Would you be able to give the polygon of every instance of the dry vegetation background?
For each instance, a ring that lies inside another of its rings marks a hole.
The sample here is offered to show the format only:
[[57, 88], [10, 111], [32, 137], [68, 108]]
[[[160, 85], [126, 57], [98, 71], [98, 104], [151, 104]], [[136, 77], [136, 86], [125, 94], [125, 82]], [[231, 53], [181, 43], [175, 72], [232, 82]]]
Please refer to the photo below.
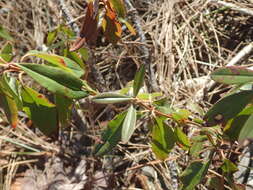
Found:
[[[194, 113], [202, 115], [200, 109], [205, 111], [215, 102], [216, 102], [227, 88], [216, 85], [208, 79], [208, 74], [216, 68], [225, 65], [244, 47], [252, 42], [253, 34], [253, 2], [249, 0], [214, 1], [202, 0], [132, 0], [133, 6], [137, 9], [145, 40], [140, 33], [136, 36], [131, 36], [126, 30], [121, 41], [116, 46], [100, 44], [97, 48], [94, 62], [102, 75], [106, 83], [104, 90], [114, 90], [123, 87], [132, 80], [136, 69], [144, 62], [151, 65], [153, 90], [162, 91], [171, 101], [174, 107], [188, 108]], [[155, 160], [148, 143], [145, 121], [138, 123], [138, 128], [131, 142], [127, 145], [119, 145], [112, 156], [101, 158], [93, 157], [91, 153], [94, 142], [99, 138], [99, 133], [113, 115], [110, 110], [115, 114], [119, 110], [109, 107], [96, 107], [91, 105], [78, 111], [73, 119], [71, 127], [62, 132], [61, 139], [56, 141], [45, 137], [33, 130], [27, 128], [25, 119], [21, 120], [16, 130], [11, 129], [5, 121], [4, 117], [1, 117], [0, 133], [0, 188], [7, 189], [51, 189], [132, 189], [136, 188], [145, 189], [179, 189], [177, 175], [184, 166], [188, 158], [175, 148], [165, 163]], [[43, 50], [46, 34], [65, 22], [58, 0], [0, 0], [0, 24], [10, 31], [11, 35], [14, 37], [15, 57], [14, 61], [18, 61], [29, 50], [35, 49]], [[75, 19], [85, 14], [85, 0], [66, 0], [66, 5]], [[136, 15], [133, 14], [134, 10], [128, 8], [128, 20], [136, 24]], [[236, 64], [252, 65], [252, 59], [249, 57]], [[237, 8], [227, 8], [219, 2], [232, 2]], [[27, 146], [33, 153], [25, 153]], [[142, 57], [147, 49], [148, 57]], [[4, 45], [5, 41], [0, 41], [0, 47]], [[75, 21], [80, 27], [80, 19]], [[198, 189], [206, 189], [203, 185]], [[242, 12], [246, 9], [250, 12]]]

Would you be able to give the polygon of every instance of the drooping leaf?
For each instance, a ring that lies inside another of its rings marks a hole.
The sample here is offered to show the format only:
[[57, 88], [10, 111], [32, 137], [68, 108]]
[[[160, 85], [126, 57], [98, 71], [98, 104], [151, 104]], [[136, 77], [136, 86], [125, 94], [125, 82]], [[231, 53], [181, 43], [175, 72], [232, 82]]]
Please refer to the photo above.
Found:
[[156, 119], [156, 123], [152, 128], [152, 144], [151, 142], [152, 149], [155, 154], [159, 159], [163, 160], [167, 158], [169, 153], [174, 146], [176, 139], [174, 132], [171, 127], [168, 126], [163, 123], [163, 119], [157, 118]]
[[211, 78], [216, 81], [221, 83], [228, 84], [242, 84], [253, 81], [253, 71], [245, 68], [245, 67], [232, 66], [230, 67], [222, 67], [216, 70], [211, 74]]
[[19, 86], [15, 77], [8, 77], [6, 73], [2, 75], [1, 80], [1, 87], [3, 91], [9, 93], [16, 103], [16, 104], [18, 108], [18, 110], [21, 110], [22, 108], [22, 102], [20, 98], [19, 91]]
[[56, 106], [47, 100], [44, 96], [45, 95], [39, 93], [32, 89], [28, 87], [23, 87], [21, 94], [23, 102], [23, 109], [34, 124], [35, 126], [39, 128], [41, 132], [42, 132], [46, 135], [49, 135], [57, 131], [58, 126], [57, 123], [57, 117]]
[[122, 130], [121, 139], [123, 143], [127, 143], [131, 137], [134, 131], [136, 123], [136, 111], [132, 104], [128, 109], [127, 114], [125, 118], [123, 123]]
[[137, 96], [139, 91], [142, 86], [144, 81], [145, 71], [145, 66], [143, 63], [140, 68], [136, 73], [134, 80], [133, 89], [133, 93], [134, 97]]
[[10, 62], [11, 61], [13, 57], [12, 50], [12, 46], [8, 41], [3, 47], [1, 50], [0, 55], [0, 57], [6, 61], [6, 62]]
[[213, 106], [206, 114], [204, 117], [208, 126], [213, 126], [219, 123], [224, 123], [228, 121], [230, 119], [234, 117], [243, 110], [248, 103], [253, 99], [253, 91], [243, 91], [238, 93], [237, 93], [227, 96], [223, 98], [215, 104]]
[[3, 81], [1, 81], [0, 88], [0, 104], [3, 109], [8, 120], [13, 128], [15, 128], [17, 126], [18, 122], [18, 109], [15, 101], [11, 94], [4, 88]]
[[50, 54], [48, 53], [35, 50], [30, 50], [23, 58], [23, 59], [28, 56], [35, 56], [43, 59], [49, 62], [51, 65], [56, 66], [66, 71], [76, 75], [77, 77], [81, 77], [84, 73], [84, 71], [82, 67], [78, 64], [72, 60], [66, 57], [61, 56], [54, 54]]
[[121, 139], [122, 129], [122, 127], [123, 121], [126, 116], [126, 112], [123, 112], [118, 115], [111, 121], [109, 123], [107, 128], [102, 135], [102, 141], [104, 142], [97, 145], [96, 144], [95, 151], [95, 155], [101, 156], [111, 151], [117, 144]]
[[125, 3], [121, 0], [109, 0], [111, 6], [116, 12], [118, 17], [125, 18], [126, 16], [126, 10], [124, 4]]
[[12, 41], [13, 39], [7, 30], [2, 27], [2, 25], [0, 25], [0, 38], [3, 38], [7, 40]]
[[22, 63], [24, 64], [15, 64], [19, 67], [35, 80], [41, 85], [46, 88], [50, 91], [54, 93], [62, 95], [72, 99], [76, 99], [81, 98], [88, 96], [88, 92], [83, 90], [82, 89], [83, 84], [82, 80], [81, 80], [74, 75], [59, 68], [44, 65], [34, 64]]
[[72, 100], [61, 95], [55, 95], [55, 101], [57, 112], [58, 120], [60, 128], [61, 127], [65, 127], [69, 124], [71, 113], [71, 109], [73, 102]]
[[127, 96], [119, 94], [112, 92], [108, 92], [106, 93], [102, 93], [98, 95], [93, 97], [91, 100], [96, 103], [103, 104], [119, 103], [128, 101], [132, 100], [132, 97]]
[[177, 142], [184, 146], [186, 149], [189, 149], [191, 145], [191, 144], [186, 134], [178, 127], [176, 127], [175, 130], [175, 135], [177, 139]]
[[182, 189], [185, 190], [194, 190], [196, 185], [198, 185], [202, 180], [205, 176], [208, 170], [210, 163], [210, 161], [202, 163], [201, 161], [196, 161], [194, 162], [193, 162], [185, 169], [180, 177], [181, 181], [182, 181], [183, 185]]

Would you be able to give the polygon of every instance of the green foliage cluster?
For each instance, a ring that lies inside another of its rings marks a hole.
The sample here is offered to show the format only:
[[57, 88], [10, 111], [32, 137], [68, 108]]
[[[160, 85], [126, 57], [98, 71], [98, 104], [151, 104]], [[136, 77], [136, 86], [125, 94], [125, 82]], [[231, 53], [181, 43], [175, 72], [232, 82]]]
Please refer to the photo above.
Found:
[[[82, 48], [75, 52], [71, 52], [66, 44], [73, 38], [73, 34], [67, 27], [61, 26], [48, 34], [47, 43], [49, 51], [59, 47], [62, 56], [45, 52], [32, 50], [25, 54], [19, 64], [12, 62], [13, 55], [11, 42], [12, 38], [6, 30], [0, 27], [0, 37], [6, 39], [7, 43], [0, 50], [0, 65], [2, 72], [0, 78], [0, 103], [11, 126], [15, 128], [18, 124], [18, 112], [23, 111], [40, 131], [49, 136], [57, 132], [59, 128], [67, 126], [71, 115], [71, 111], [75, 105], [76, 100], [83, 98], [88, 98], [95, 103], [102, 104], [127, 103], [129, 107], [109, 122], [107, 128], [102, 132], [101, 141], [94, 147], [94, 155], [101, 156], [108, 154], [115, 148], [118, 143], [128, 143], [136, 128], [139, 119], [148, 116], [152, 151], [158, 159], [166, 160], [170, 152], [176, 145], [189, 154], [190, 161], [187, 167], [181, 173], [182, 190], [191, 190], [201, 183], [207, 174], [215, 155], [218, 155], [221, 165], [211, 167], [217, 171], [221, 171], [221, 176], [212, 175], [205, 183], [211, 188], [217, 189], [217, 184], [226, 185], [234, 189], [242, 189], [239, 185], [235, 183], [232, 175], [237, 169], [237, 165], [228, 159], [219, 155], [219, 150], [223, 141], [241, 141], [253, 137], [252, 125], [253, 121], [253, 109], [252, 105], [253, 93], [252, 89], [248, 90], [243, 90], [246, 85], [250, 86], [253, 81], [253, 71], [240, 67], [228, 67], [220, 68], [211, 74], [212, 79], [220, 83], [236, 86], [233, 92], [227, 95], [210, 108], [203, 118], [194, 118], [190, 111], [183, 109], [172, 109], [167, 98], [161, 98], [162, 94], [158, 92], [152, 93], [142, 93], [145, 75], [145, 65], [141, 66], [136, 73], [132, 86], [113, 92], [100, 93], [90, 87], [87, 82], [82, 78], [86, 72], [85, 62], [89, 55], [88, 49]], [[33, 86], [26, 86], [24, 73], [53, 94], [53, 101], [48, 99], [45, 95], [41, 93]], [[111, 1], [122, 20], [125, 13], [122, 1]], [[28, 56], [43, 59], [45, 64], [25, 63]], [[198, 135], [188, 136], [184, 129], [189, 126], [193, 126], [198, 129]], [[207, 156], [203, 156], [204, 151]], [[128, 26], [132, 31], [132, 27]]]

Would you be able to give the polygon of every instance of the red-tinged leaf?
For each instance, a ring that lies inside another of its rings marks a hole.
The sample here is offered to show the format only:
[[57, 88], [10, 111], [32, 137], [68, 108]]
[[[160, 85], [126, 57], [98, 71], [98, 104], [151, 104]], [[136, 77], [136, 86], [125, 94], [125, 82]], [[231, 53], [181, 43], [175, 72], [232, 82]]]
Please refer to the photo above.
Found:
[[22, 63], [24, 64], [15, 64], [24, 71], [41, 85], [46, 88], [50, 91], [56, 94], [61, 94], [59, 95], [65, 96], [71, 99], [77, 99], [81, 98], [86, 97], [88, 96], [88, 92], [84, 90], [83, 91], [84, 82], [78, 78], [74, 75], [59, 68], [44, 65], [36, 64], [28, 64]]
[[128, 29], [131, 33], [132, 35], [136, 35], [136, 32], [133, 26], [126, 20], [122, 18], [118, 18], [118, 19], [121, 23], [125, 24]]
[[49, 54], [45, 52], [35, 50], [31, 50], [21, 59], [23, 59], [28, 56], [35, 56], [43, 59], [49, 62], [50, 64], [51, 65], [56, 66], [66, 71], [76, 75], [77, 77], [81, 77], [84, 73], [84, 71], [82, 67], [79, 64], [72, 60], [66, 57], [61, 56], [54, 54]]
[[118, 17], [125, 18], [126, 16], [126, 10], [124, 4], [125, 3], [121, 0], [109, 0], [109, 2], [113, 10], [115, 10], [115, 13], [116, 11]]
[[94, 6], [93, 2], [89, 2], [87, 5], [87, 10], [86, 15], [83, 21], [80, 33], [80, 38], [77, 39], [70, 49], [70, 51], [75, 51], [81, 48], [85, 43], [85, 42], [90, 46], [94, 45], [96, 43], [98, 32], [98, 24], [97, 17], [98, 11], [97, 13], [96, 6], [94, 10]]
[[32, 89], [27, 87], [23, 87], [21, 94], [23, 102], [23, 108], [26, 113], [28, 116], [33, 122], [35, 126], [39, 128], [41, 132], [42, 132], [46, 135], [49, 135], [57, 131], [58, 126], [57, 123], [57, 117], [56, 106], [47, 100], [44, 96], [44, 95], [37, 92]]
[[216, 70], [211, 74], [211, 78], [216, 81], [221, 83], [228, 84], [242, 84], [253, 81], [253, 71], [248, 69], [244, 67], [238, 67], [233, 66], [229, 67], [222, 67]]

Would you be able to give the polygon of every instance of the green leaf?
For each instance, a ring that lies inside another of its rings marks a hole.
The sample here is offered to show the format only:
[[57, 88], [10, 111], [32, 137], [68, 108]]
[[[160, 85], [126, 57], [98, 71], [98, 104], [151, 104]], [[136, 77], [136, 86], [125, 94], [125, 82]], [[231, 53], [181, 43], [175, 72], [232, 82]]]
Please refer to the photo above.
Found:
[[178, 127], [175, 128], [175, 133], [178, 143], [179, 143], [188, 149], [190, 148], [191, 144], [186, 134]]
[[78, 50], [81, 55], [83, 60], [86, 61], [88, 61], [89, 57], [89, 53], [88, 49], [84, 48], [81, 48]]
[[127, 143], [131, 137], [134, 131], [136, 123], [136, 111], [132, 104], [128, 109], [127, 114], [125, 118], [123, 123], [122, 130], [121, 139], [123, 143]]
[[58, 119], [59, 123], [59, 126], [63, 128], [66, 127], [69, 123], [71, 114], [71, 110], [73, 103], [73, 101], [72, 100], [61, 95], [55, 95], [55, 101], [57, 112]]
[[192, 145], [190, 149], [190, 155], [196, 158], [198, 158], [200, 154], [203, 150], [205, 141], [207, 140], [207, 137], [203, 135], [199, 135], [199, 136], [194, 137], [190, 140], [192, 140]]
[[100, 156], [101, 156], [111, 151], [118, 143], [121, 139], [122, 129], [122, 125], [123, 121], [126, 116], [126, 112], [124, 112], [117, 115], [114, 120], [110, 121], [107, 128], [102, 135], [102, 139], [103, 143], [96, 145], [95, 150], [95, 155]]
[[13, 39], [10, 35], [8, 31], [1, 26], [3, 25], [0, 25], [0, 38], [3, 38], [7, 40], [12, 41]]
[[238, 171], [238, 169], [236, 165], [234, 163], [227, 159], [225, 159], [224, 158], [223, 163], [221, 167], [222, 171], [225, 173], [233, 173], [237, 171]]
[[28, 87], [23, 87], [21, 94], [23, 102], [23, 109], [28, 116], [33, 122], [35, 126], [39, 128], [41, 132], [42, 132], [46, 135], [49, 135], [56, 131], [57, 131], [58, 126], [57, 125], [57, 117], [56, 106], [48, 101], [44, 96], [44, 95], [39, 93]]
[[108, 92], [106, 93], [102, 93], [98, 95], [93, 97], [91, 100], [96, 103], [100, 104], [104, 104], [119, 103], [129, 101], [130, 101], [134, 98], [127, 96], [123, 95], [112, 92]]
[[172, 113], [172, 115], [173, 119], [174, 119], [179, 122], [183, 122], [181, 121], [188, 119], [189, 115], [190, 117], [191, 112], [188, 110], [184, 109], [181, 109], [177, 110], [178, 111]]
[[23, 58], [23, 59], [28, 56], [35, 56], [43, 59], [49, 62], [51, 65], [56, 66], [66, 71], [76, 75], [77, 77], [81, 77], [84, 73], [84, 71], [82, 68], [82, 67], [72, 60], [66, 57], [61, 56], [53, 54], [48, 54], [48, 53], [35, 50], [30, 50]]
[[193, 162], [185, 169], [180, 177], [181, 181], [182, 181], [183, 185], [182, 189], [185, 190], [191, 190], [195, 189], [195, 186], [199, 184], [205, 176], [208, 170], [210, 163], [210, 161], [202, 163], [201, 161], [196, 161], [194, 162]]
[[84, 72], [85, 66], [85, 65], [82, 58], [78, 55], [78, 53], [72, 51], [71, 53], [68, 49], [64, 49], [65, 53], [63, 53], [67, 55], [65, 56], [69, 58], [79, 65], [82, 69]]
[[18, 110], [22, 110], [22, 103], [19, 93], [19, 83], [18, 85], [17, 81], [15, 77], [8, 77], [6, 73], [1, 77], [1, 85], [0, 85], [3, 91], [8, 93], [14, 100], [15, 101], [18, 108]]
[[134, 79], [133, 90], [133, 94], [135, 98], [137, 96], [139, 91], [142, 86], [144, 81], [145, 71], [145, 66], [146, 65], [142, 64], [139, 70], [140, 71], [137, 71]]
[[213, 126], [219, 123], [224, 123], [228, 121], [230, 119], [234, 117], [243, 110], [245, 106], [251, 102], [253, 98], [253, 91], [244, 91], [237, 93], [227, 96], [223, 98], [214, 105], [213, 106], [206, 114], [204, 117], [208, 126]]
[[24, 63], [22, 64], [15, 64], [19, 67], [35, 80], [41, 85], [46, 88], [53, 93], [62, 95], [72, 99], [77, 99], [87, 97], [88, 95], [87, 91], [83, 91], [82, 88], [83, 84], [82, 80], [81, 80], [74, 75], [63, 70], [55, 67], [37, 64], [32, 64]]
[[155, 154], [159, 159], [164, 160], [167, 158], [169, 153], [174, 146], [176, 139], [174, 132], [171, 127], [168, 126], [164, 124], [162, 119], [158, 118], [156, 118], [156, 123], [152, 128], [152, 144], [151, 142], [152, 149]]
[[12, 60], [13, 56], [12, 51], [12, 47], [11, 43], [7, 42], [3, 47], [1, 50], [0, 55], [0, 57], [6, 61], [6, 62], [10, 62]]
[[253, 137], [253, 130], [252, 126], [253, 120], [253, 114], [251, 115], [250, 115], [242, 127], [241, 131], [240, 132], [238, 140], [241, 141], [248, 138], [252, 139]]
[[2, 82], [1, 80], [0, 89], [0, 104], [3, 109], [8, 120], [13, 128], [15, 128], [17, 126], [18, 122], [18, 109], [16, 103], [14, 99], [10, 93], [8, 93], [8, 91], [3, 88]]
[[221, 83], [228, 84], [243, 84], [249, 82], [253, 82], [253, 71], [250, 70], [243, 67], [237, 67], [233, 66], [231, 67], [223, 67], [216, 70], [211, 74], [211, 78], [216, 81]]
[[48, 46], [52, 45], [55, 40], [56, 40], [57, 36], [58, 30], [54, 30], [50, 32], [48, 32], [47, 36], [46, 45]]
[[118, 17], [120, 17], [125, 18], [126, 16], [126, 10], [124, 4], [122, 0], [109, 0], [110, 4], [114, 7], [113, 8], [116, 12]]

